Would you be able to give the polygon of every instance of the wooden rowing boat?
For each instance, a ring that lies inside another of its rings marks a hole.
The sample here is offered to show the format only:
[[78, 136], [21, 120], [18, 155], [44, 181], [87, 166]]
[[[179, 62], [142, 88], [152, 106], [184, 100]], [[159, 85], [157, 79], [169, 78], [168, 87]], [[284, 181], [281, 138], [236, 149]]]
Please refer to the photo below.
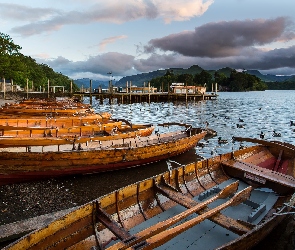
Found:
[[72, 210], [64, 216], [25, 236], [4, 248], [5, 250], [26, 249], [155, 249], [249, 249], [260, 241], [294, 209], [295, 195], [294, 147], [282, 143], [257, 141], [259, 144], [236, 151], [182, 166], [146, 180], [125, 187]]
[[88, 124], [69, 126], [51, 126], [47, 127], [37, 126], [30, 127], [10, 126], [0, 125], [0, 139], [3, 138], [9, 137], [12, 139], [16, 137], [31, 137], [35, 138], [46, 137], [63, 137], [63, 138], [71, 136], [73, 137], [82, 136], [92, 136], [100, 134], [113, 134], [116, 132], [123, 132], [129, 130], [133, 131], [137, 129], [141, 129], [145, 127], [151, 127], [151, 125], [133, 124], [125, 119], [111, 119], [113, 120], [108, 120], [101, 123], [101, 122], [94, 124]]
[[25, 99], [17, 102], [11, 103], [6, 103], [5, 102], [4, 107], [37, 107], [65, 107], [63, 108], [70, 107], [74, 107], [91, 108], [91, 105], [89, 104], [82, 103], [82, 102], [72, 98], [63, 98], [61, 99]]
[[70, 100], [59, 101], [47, 100], [39, 101], [41, 100], [28, 100], [17, 103], [6, 104], [0, 108], [0, 115], [19, 115], [17, 114], [24, 115], [36, 116], [45, 115], [52, 115], [56, 116], [67, 115], [72, 115], [93, 114], [94, 112], [90, 105], [85, 104], [78, 102], [74, 102]]
[[17, 147], [39, 146], [58, 145], [82, 143], [93, 141], [99, 141], [114, 140], [130, 138], [142, 137], [151, 135], [154, 129], [154, 127], [150, 124], [122, 124], [121, 120], [116, 122], [112, 122], [100, 125], [96, 125], [80, 126], [64, 128], [53, 128], [31, 127], [9, 127], [4, 130], [2, 126], [0, 126], [0, 147], [12, 147], [19, 146]]
[[56, 117], [36, 116], [33, 118], [30, 116], [19, 115], [19, 116], [7, 116], [3, 117], [0, 113], [0, 125], [3, 126], [26, 127], [62, 127], [75, 126], [79, 126], [104, 123], [109, 122], [112, 114], [105, 112], [99, 114], [98, 113], [89, 115], [77, 116], [66, 116]]
[[116, 140], [94, 141], [90, 139], [85, 144], [79, 143], [60, 145], [25, 147], [26, 148], [12, 147], [0, 148], [0, 185], [21, 181], [67, 175], [72, 174], [81, 174], [113, 170], [136, 166], [153, 162], [168, 158], [172, 156], [180, 154], [196, 146], [199, 141], [204, 138], [206, 133], [200, 129], [189, 127], [180, 123], [186, 129], [158, 134], [153, 134], [147, 137], [125, 138]]
[[[24, 122], [30, 120], [35, 120], [32, 122], [39, 123], [43, 120], [47, 121], [52, 118], [65, 120], [66, 119], [72, 119], [76, 118], [87, 117], [87, 119], [96, 119], [99, 121], [102, 119], [109, 119], [111, 115], [108, 113], [96, 114], [89, 104], [86, 104], [72, 100], [73, 99], [56, 100], [44, 99], [46, 100], [33, 99], [29, 99], [16, 103], [7, 103], [0, 108], [0, 125], [20, 126], [24, 126]], [[43, 122], [41, 126], [44, 126]], [[26, 126], [32, 126], [31, 124]]]

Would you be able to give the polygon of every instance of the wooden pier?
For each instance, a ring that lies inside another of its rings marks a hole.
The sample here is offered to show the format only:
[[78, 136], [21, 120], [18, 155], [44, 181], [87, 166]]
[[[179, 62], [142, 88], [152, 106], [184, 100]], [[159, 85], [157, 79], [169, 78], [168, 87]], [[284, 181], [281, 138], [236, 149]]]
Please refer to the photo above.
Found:
[[194, 94], [176, 93], [159, 92], [155, 93], [122, 93], [118, 92], [114, 93], [87, 93], [77, 92], [73, 95], [84, 100], [84, 97], [90, 97], [91, 101], [94, 96], [102, 104], [106, 98], [110, 103], [114, 103], [115, 99], [119, 103], [123, 104], [132, 103], [137, 103], [148, 102], [146, 103], [155, 102], [166, 102], [183, 101], [187, 102], [188, 101], [214, 100], [217, 99], [217, 93]]

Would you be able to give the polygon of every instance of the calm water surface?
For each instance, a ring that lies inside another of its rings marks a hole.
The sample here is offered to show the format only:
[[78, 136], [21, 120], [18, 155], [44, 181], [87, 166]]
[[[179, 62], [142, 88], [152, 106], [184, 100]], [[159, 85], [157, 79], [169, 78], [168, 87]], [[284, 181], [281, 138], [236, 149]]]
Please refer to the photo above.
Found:
[[[151, 123], [156, 126], [158, 123], [169, 122], [182, 122], [190, 124], [196, 127], [206, 127], [206, 122], [209, 123], [208, 127], [217, 131], [217, 136], [204, 142], [205, 147], [201, 148], [196, 148], [196, 153], [206, 158], [211, 157], [212, 154], [219, 154], [228, 152], [239, 147], [238, 143], [232, 144], [231, 137], [236, 136], [258, 138], [260, 133], [263, 132], [266, 140], [279, 140], [295, 144], [295, 126], [290, 126], [290, 120], [295, 121], [295, 91], [263, 91], [261, 92], [240, 92], [236, 93], [224, 92], [220, 92], [217, 100], [211, 100], [194, 102], [158, 103], [152, 103], [116, 104], [109, 105], [107, 99], [103, 105], [101, 105], [93, 99], [93, 107], [98, 112], [109, 112], [113, 114], [113, 118], [125, 118], [134, 123]], [[218, 136], [230, 143], [220, 145], [218, 142]], [[273, 130], [281, 134], [281, 137], [273, 137]], [[238, 128], [237, 124], [241, 125]], [[85, 102], [90, 101], [86, 99]]]

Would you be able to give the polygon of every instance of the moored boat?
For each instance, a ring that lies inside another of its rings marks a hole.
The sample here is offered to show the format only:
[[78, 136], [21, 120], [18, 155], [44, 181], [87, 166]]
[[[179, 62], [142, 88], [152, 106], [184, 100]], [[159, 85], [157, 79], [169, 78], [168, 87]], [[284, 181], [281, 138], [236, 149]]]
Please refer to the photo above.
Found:
[[71, 99], [59, 100], [60, 101], [54, 100], [49, 99], [45, 100], [32, 99], [30, 100], [24, 100], [20, 102], [14, 103], [6, 104], [0, 108], [0, 116], [15, 115], [28, 115], [32, 116], [47, 115], [61, 116], [62, 115], [74, 115], [93, 114], [94, 111], [89, 104], [84, 104], [80, 102], [75, 102]]
[[37, 146], [60, 145], [78, 143], [84, 143], [94, 141], [99, 141], [114, 140], [148, 136], [152, 134], [154, 127], [150, 124], [134, 124], [126, 123], [122, 124], [122, 121], [116, 121], [104, 124], [98, 126], [96, 125], [79, 126], [63, 128], [52, 128], [30, 127], [14, 127], [0, 126], [0, 147], [12, 147], [19, 146], [17, 147]]
[[185, 124], [178, 124], [184, 129], [175, 131], [155, 134], [145, 137], [125, 138], [116, 140], [94, 141], [90, 139], [83, 144], [75, 142], [71, 145], [67, 144], [62, 145], [34, 146], [22, 148], [18, 147], [12, 147], [0, 148], [0, 156], [1, 160], [0, 167], [0, 185], [21, 181], [44, 178], [55, 177], [72, 174], [79, 174], [94, 173], [104, 171], [108, 171], [145, 164], [161, 160], [180, 154], [194, 147], [207, 134], [202, 129], [194, 128]]
[[[126, 132], [136, 132], [136, 130], [151, 127], [151, 124], [133, 124], [128, 121], [124, 119], [112, 119], [107, 121], [95, 124], [91, 124], [85, 123], [83, 125], [67, 126], [48, 126], [50, 127], [35, 126], [31, 127], [9, 126], [0, 125], [0, 144], [2, 144], [1, 141], [8, 141], [8, 138], [12, 139], [20, 137], [40, 138], [41, 137], [60, 137], [62, 138], [82, 136], [92, 136], [104, 134], [112, 134]], [[149, 133], [140, 133], [143, 135]]]
[[[294, 193], [295, 189], [294, 146], [277, 142], [267, 142], [259, 140], [247, 140], [259, 144], [239, 150], [182, 166], [156, 176], [122, 188], [88, 203], [75, 209], [64, 216], [33, 232], [4, 248], [5, 250], [20, 249], [155, 249], [250, 249], [268, 234], [294, 209], [295, 197]], [[242, 141], [247, 138], [235, 138]]]
[[0, 112], [0, 125], [5, 126], [28, 127], [34, 127], [32, 126], [39, 127], [37, 126], [46, 127], [55, 127], [76, 126], [80, 126], [90, 124], [98, 124], [104, 122], [108, 122], [111, 117], [111, 113], [102, 112], [104, 113], [98, 113], [86, 115], [70, 116], [62, 116], [58, 117], [46, 116], [26, 116], [22, 114], [18, 115], [19, 116], [14, 115], [13, 118], [11, 115], [7, 116], [2, 116]]

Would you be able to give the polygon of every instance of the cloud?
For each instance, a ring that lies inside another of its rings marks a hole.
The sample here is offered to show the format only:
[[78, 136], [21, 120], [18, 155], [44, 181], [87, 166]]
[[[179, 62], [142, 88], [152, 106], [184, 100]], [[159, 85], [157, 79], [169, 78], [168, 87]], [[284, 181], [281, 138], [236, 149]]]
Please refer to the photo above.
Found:
[[239, 55], [253, 46], [260, 46], [279, 41], [289, 41], [295, 39], [295, 33], [291, 29], [293, 25], [288, 18], [280, 17], [279, 18], [266, 20], [262, 19], [258, 19], [241, 21], [227, 21], [209, 23], [198, 27], [193, 31], [186, 31], [166, 36], [166, 37], [150, 40], [148, 44], [144, 48], [146, 53], [154, 52], [157, 48], [163, 51], [170, 51], [179, 53], [186, 56], [201, 57], [222, 57], [235, 56]]
[[160, 55], [155, 53], [146, 59], [135, 60], [135, 67], [138, 71], [145, 72], [159, 69], [160, 68], [170, 68], [174, 67], [187, 68], [193, 65], [198, 65], [207, 70], [214, 69], [218, 69], [226, 67], [251, 69], [266, 70], [276, 72], [283, 72], [286, 74], [295, 74], [295, 46], [291, 46], [286, 48], [275, 49], [267, 51], [261, 49], [253, 48], [247, 51], [247, 53], [236, 56], [218, 57], [214, 58], [206, 57], [196, 57], [186, 56], [176, 53]]
[[[110, 0], [108, 1], [100, 1], [99, 4], [95, 4], [85, 10], [64, 12], [49, 8], [49, 9], [36, 8], [9, 4], [0, 4], [0, 7], [5, 6], [6, 12], [11, 12], [15, 13], [9, 17], [12, 19], [23, 20], [24, 22], [29, 21], [29, 23], [12, 28], [12, 32], [18, 33], [23, 36], [29, 36], [46, 32], [57, 30], [66, 25], [81, 24], [85, 24], [97, 22], [101, 22], [122, 23], [143, 18], [152, 19], [162, 19], [167, 23], [174, 21], [181, 21], [188, 20], [194, 17], [199, 16], [206, 12], [207, 10], [214, 1], [212, 0], [188, 0], [184, 1], [176, 0], [128, 0], [124, 1]], [[31, 14], [35, 14], [34, 20], [32, 20]]]
[[113, 43], [120, 39], [124, 39], [128, 37], [125, 35], [119, 35], [121, 36], [116, 36], [103, 39], [104, 40], [100, 42], [99, 45], [100, 50], [104, 50], [105, 46], [111, 43]]
[[206, 57], [192, 57], [186, 56], [176, 53], [166, 54], [162, 55], [154, 53], [145, 59], [137, 59], [133, 56], [126, 54], [111, 52], [91, 57], [84, 61], [73, 62], [63, 57], [59, 57], [53, 60], [38, 59], [37, 62], [47, 64], [52, 67], [55, 71], [60, 72], [74, 79], [86, 77], [90, 77], [93, 79], [108, 80], [109, 76], [107, 72], [112, 71], [117, 80], [124, 76], [137, 74], [143, 72], [148, 72], [160, 69], [161, 68], [187, 68], [193, 65], [198, 65], [206, 70], [217, 69], [228, 67], [239, 69], [257, 69], [263, 72], [274, 74], [295, 74], [295, 45], [288, 48], [275, 49], [267, 51], [255, 48], [247, 54], [236, 56], [212, 58]]
[[110, 52], [99, 55], [90, 57], [87, 60], [74, 62], [67, 59], [61, 56], [57, 58], [52, 60], [36, 59], [37, 63], [43, 63], [47, 64], [51, 67], [56, 71], [72, 77], [76, 75], [82, 75], [86, 73], [89, 73], [94, 76], [98, 76], [105, 79], [109, 78], [106, 72], [112, 71], [114, 76], [123, 76], [127, 74], [131, 74], [135, 73], [133, 68], [134, 64], [134, 56], [115, 52]]
[[62, 12], [56, 9], [52, 8], [35, 8], [29, 7], [22, 5], [16, 4], [0, 3], [0, 14], [1, 18], [10, 19], [8, 20], [27, 21], [31, 22], [34, 21], [41, 21], [62, 14]]

